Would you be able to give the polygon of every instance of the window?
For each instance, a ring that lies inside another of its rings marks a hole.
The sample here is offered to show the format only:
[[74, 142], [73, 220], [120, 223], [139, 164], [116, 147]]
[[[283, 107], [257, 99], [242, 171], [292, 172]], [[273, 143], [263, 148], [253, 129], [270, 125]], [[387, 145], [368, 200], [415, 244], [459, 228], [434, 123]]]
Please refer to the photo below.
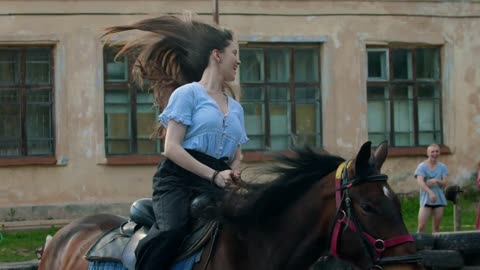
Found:
[[424, 146], [434, 143], [443, 144], [441, 120], [441, 89], [440, 66], [440, 50], [436, 47], [426, 47], [406, 48], [391, 47], [387, 48], [367, 48], [367, 88], [368, 110], [368, 131], [369, 139], [375, 144], [387, 139], [392, 147], [409, 147]]
[[19, 47], [0, 47], [0, 157], [54, 156], [53, 94], [54, 90], [53, 79], [53, 70], [52, 47], [17, 46]]
[[122, 155], [142, 155], [157, 154], [161, 152], [161, 145], [160, 141], [154, 141], [149, 138], [156, 126], [156, 118], [158, 111], [153, 105], [153, 95], [145, 90], [140, 89], [133, 81], [131, 70], [135, 61], [133, 55], [125, 56], [115, 61], [114, 58], [119, 49], [109, 47], [104, 50], [104, 68], [105, 80], [104, 105], [105, 113], [104, 117], [105, 121], [105, 146], [107, 156]]
[[301, 46], [297, 45], [280, 44], [278, 45], [250, 45], [240, 48], [240, 79], [242, 91], [242, 103], [245, 113], [245, 125], [250, 141], [241, 148], [247, 150], [284, 150], [296, 145], [320, 146], [321, 142], [320, 68], [319, 49], [318, 45]]

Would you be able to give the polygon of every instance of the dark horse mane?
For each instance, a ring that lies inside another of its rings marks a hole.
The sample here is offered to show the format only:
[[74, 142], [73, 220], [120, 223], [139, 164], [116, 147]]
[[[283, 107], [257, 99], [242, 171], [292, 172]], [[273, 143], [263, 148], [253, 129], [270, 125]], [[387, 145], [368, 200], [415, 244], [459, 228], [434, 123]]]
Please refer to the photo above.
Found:
[[225, 193], [218, 207], [217, 217], [224, 222], [235, 225], [246, 226], [254, 224], [259, 225], [263, 224], [272, 218], [279, 215], [283, 210], [294, 202], [303, 194], [315, 183], [336, 169], [345, 159], [333, 155], [316, 153], [310, 148], [299, 149], [294, 151], [294, 157], [280, 156], [276, 157], [277, 164], [267, 172], [279, 174], [274, 180], [262, 183], [248, 182], [238, 190], [230, 190]]

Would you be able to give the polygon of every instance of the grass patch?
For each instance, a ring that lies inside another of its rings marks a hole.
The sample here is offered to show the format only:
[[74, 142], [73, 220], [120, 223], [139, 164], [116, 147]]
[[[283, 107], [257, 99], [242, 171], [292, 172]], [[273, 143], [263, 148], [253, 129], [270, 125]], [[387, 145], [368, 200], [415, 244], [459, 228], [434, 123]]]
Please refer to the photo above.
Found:
[[[472, 187], [464, 187], [464, 192], [459, 194], [460, 202], [459, 200], [461, 221], [461, 231], [470, 230], [475, 230], [475, 226], [477, 214], [477, 209], [479, 204], [478, 191]], [[410, 197], [401, 196], [402, 213], [405, 224], [409, 232], [416, 232], [418, 221], [419, 198], [418, 194], [415, 196], [408, 196]], [[454, 231], [454, 218], [453, 216], [454, 204], [448, 200], [448, 204], [445, 210], [443, 219], [440, 225], [440, 230], [443, 232]], [[425, 228], [425, 231], [430, 233], [432, 228], [431, 217]]]
[[[40, 229], [24, 231], [5, 231], [0, 229], [0, 262], [5, 262], [28, 261], [36, 258], [35, 249], [43, 246], [47, 235], [54, 235], [60, 228], [51, 227], [47, 229]], [[479, 200], [479, 193], [476, 187], [466, 187], [460, 196], [461, 216], [461, 230], [474, 230], [477, 213], [477, 208]], [[418, 211], [419, 207], [419, 201], [418, 194], [410, 196], [400, 196], [401, 200], [403, 218], [409, 232], [416, 232]], [[441, 226], [441, 231], [453, 231], [454, 226], [453, 213], [453, 209], [454, 205], [450, 202], [445, 210], [445, 214]], [[431, 220], [426, 227], [426, 232], [431, 232]]]
[[16, 231], [8, 231], [0, 230], [0, 262], [10, 262], [27, 261], [31, 260], [36, 259], [35, 249], [43, 246], [47, 235], [52, 235], [60, 229], [58, 228], [52, 227], [47, 229], [40, 229]]

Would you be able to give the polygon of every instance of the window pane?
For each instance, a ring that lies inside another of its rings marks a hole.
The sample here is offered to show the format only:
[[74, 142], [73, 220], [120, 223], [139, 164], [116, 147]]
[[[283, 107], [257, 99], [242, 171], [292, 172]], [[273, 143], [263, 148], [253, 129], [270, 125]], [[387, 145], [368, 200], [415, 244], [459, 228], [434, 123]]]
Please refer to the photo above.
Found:
[[372, 141], [373, 144], [378, 144], [385, 140], [389, 140], [390, 124], [390, 108], [388, 88], [386, 87], [368, 87], [367, 91], [368, 107], [368, 139]]
[[283, 150], [288, 149], [289, 145], [290, 131], [291, 130], [290, 126], [291, 120], [290, 116], [289, 97], [289, 92], [288, 88], [275, 88], [271, 87], [273, 88], [269, 88], [270, 108], [270, 123], [271, 145], [271, 150]]
[[308, 49], [295, 49], [294, 54], [294, 64], [295, 82], [315, 82], [319, 81], [319, 70], [318, 66], [319, 62], [318, 49], [312, 48]]
[[51, 90], [42, 90], [40, 91], [27, 91], [26, 125], [27, 129], [26, 131], [27, 139], [27, 155], [53, 155], [53, 134], [52, 115]]
[[259, 102], [264, 100], [264, 92], [262, 87], [244, 87], [242, 90], [242, 101], [250, 101]]
[[130, 112], [130, 98], [128, 90], [108, 90], [105, 95], [105, 130], [107, 145], [107, 153], [111, 154], [130, 153], [131, 151], [131, 125], [130, 121], [131, 117]]
[[38, 155], [52, 155], [53, 153], [53, 141], [49, 140], [29, 140], [27, 144], [27, 153], [29, 156]]
[[156, 107], [153, 106], [153, 96], [147, 92], [137, 92], [137, 145], [138, 153], [143, 154], [147, 154], [160, 153], [160, 142], [150, 140], [150, 136], [155, 129], [157, 125], [156, 119], [157, 111]]
[[1, 141], [0, 146], [0, 156], [5, 157], [9, 157], [20, 156], [21, 154], [21, 146], [20, 142], [16, 141]]
[[0, 91], [0, 156], [6, 157], [15, 156], [21, 156], [21, 145], [20, 141], [21, 135], [21, 127], [20, 104], [20, 96], [18, 91], [14, 90], [7, 91]]
[[422, 85], [418, 87], [418, 118], [419, 140], [419, 145], [428, 145], [432, 143], [441, 143], [442, 139], [440, 130], [441, 118], [439, 92], [435, 85]]
[[131, 152], [131, 145], [129, 140], [126, 140], [117, 139], [113, 140], [107, 140], [106, 145], [108, 155], [109, 154], [130, 154]]
[[411, 50], [403, 49], [394, 49], [393, 52], [393, 73], [394, 79], [412, 79], [412, 63]]
[[20, 53], [16, 50], [0, 50], [0, 85], [13, 85], [19, 83], [20, 66], [19, 61], [20, 63]]
[[298, 87], [295, 90], [295, 98], [297, 102], [300, 101], [312, 101], [317, 100], [320, 92], [318, 88], [314, 88], [312, 87], [308, 88]]
[[320, 139], [318, 127], [319, 127], [319, 121], [318, 104], [298, 104], [297, 102], [296, 110], [297, 145], [313, 145], [311, 146], [319, 145], [320, 141], [318, 140]]
[[244, 110], [245, 124], [246, 131], [250, 140], [246, 144], [242, 145], [242, 149], [250, 150], [257, 149], [265, 149], [265, 132], [264, 121], [265, 117], [264, 98], [264, 91], [262, 87], [244, 87], [242, 90], [243, 94], [242, 99], [242, 105]]
[[413, 146], [414, 144], [414, 135], [413, 133], [395, 132], [394, 139], [395, 137], [395, 146]]
[[149, 138], [149, 137], [155, 129], [156, 125], [156, 116], [155, 112], [152, 108], [152, 106], [138, 105], [137, 110], [137, 137], [140, 138]]
[[289, 54], [289, 49], [268, 49], [268, 82], [288, 82], [290, 77]]
[[285, 87], [271, 87], [273, 88], [269, 88], [269, 97], [270, 101], [289, 101], [289, 89]]
[[21, 137], [21, 125], [20, 110], [20, 106], [15, 104], [0, 104], [0, 139], [16, 139]]
[[52, 103], [51, 96], [51, 90], [37, 90], [33, 91], [27, 91], [27, 103], [32, 104], [50, 104]]
[[295, 88], [296, 106], [296, 145], [320, 145], [320, 104], [317, 95], [319, 95], [319, 89], [315, 88]]
[[161, 152], [160, 146], [161, 144], [159, 140], [146, 140], [138, 139], [137, 142], [138, 153], [141, 154], [157, 154]]
[[26, 53], [26, 84], [51, 84], [51, 68], [52, 70], [51, 63], [51, 49], [29, 49]]
[[418, 95], [419, 99], [439, 99], [440, 95], [440, 94], [436, 86], [434, 85], [427, 85], [423, 84], [418, 87]]
[[413, 90], [411, 86], [397, 86], [394, 90], [394, 98], [393, 107], [394, 121], [395, 143], [396, 146], [414, 146], [414, 137], [413, 104]]
[[433, 132], [419, 132], [419, 145], [426, 146], [431, 144], [434, 143], [440, 144], [441, 142], [440, 137], [435, 135], [437, 134]]
[[368, 76], [368, 80], [388, 80], [388, 51], [383, 49], [379, 50], [380, 49], [368, 49], [367, 54], [368, 54], [367, 58], [368, 70], [367, 72]]
[[264, 149], [264, 136], [265, 132], [264, 123], [264, 107], [263, 103], [243, 103], [242, 105], [244, 109], [245, 119], [245, 125], [246, 131], [250, 139], [251, 140], [241, 147], [244, 149]]
[[21, 131], [20, 100], [20, 95], [18, 91], [14, 90], [8, 91], [0, 91], [0, 139], [17, 139], [21, 137]]
[[128, 81], [128, 62], [127, 57], [123, 56], [119, 58], [115, 62], [115, 56], [118, 51], [119, 50], [111, 49], [106, 49], [106, 81], [113, 82], [124, 82]]
[[240, 68], [240, 82], [264, 82], [264, 56], [263, 49], [245, 48], [240, 48], [240, 59], [241, 63]]
[[27, 121], [27, 140], [41, 138], [52, 138], [51, 106], [42, 105], [27, 105], [27, 113], [26, 117]]
[[416, 73], [417, 79], [422, 79], [439, 80], [439, 52], [437, 48], [420, 48], [416, 50]]

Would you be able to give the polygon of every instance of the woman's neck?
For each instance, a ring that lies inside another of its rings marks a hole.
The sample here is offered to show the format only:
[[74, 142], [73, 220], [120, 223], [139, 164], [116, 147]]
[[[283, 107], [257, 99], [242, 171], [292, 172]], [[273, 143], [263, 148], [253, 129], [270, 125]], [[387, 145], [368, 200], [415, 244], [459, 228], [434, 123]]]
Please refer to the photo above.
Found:
[[213, 70], [215, 69], [211, 67], [207, 67], [207, 68], [204, 72], [200, 81], [199, 82], [206, 90], [209, 94], [213, 94], [213, 95], [221, 93], [223, 93], [223, 79], [219, 73], [218, 70]]

